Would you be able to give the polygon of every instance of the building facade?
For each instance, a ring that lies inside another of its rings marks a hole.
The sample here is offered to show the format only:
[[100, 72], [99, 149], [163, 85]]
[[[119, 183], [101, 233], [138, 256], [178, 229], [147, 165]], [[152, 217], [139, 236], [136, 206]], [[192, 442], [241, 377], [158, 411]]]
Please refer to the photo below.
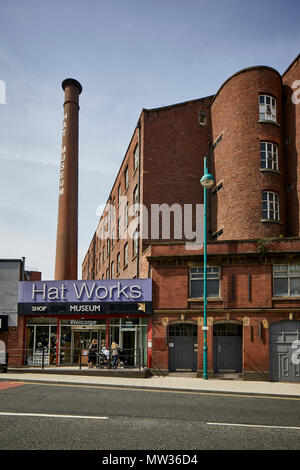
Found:
[[25, 269], [25, 258], [20, 259], [1, 259], [0, 262], [0, 352], [2, 352], [2, 359], [4, 360], [5, 353], [9, 352], [9, 364], [13, 366], [22, 364], [24, 355], [24, 329], [23, 318], [18, 315], [18, 290], [20, 281], [27, 282], [41, 279], [41, 272], [38, 271]]
[[152, 279], [121, 280], [88, 281], [78, 280], [19, 282], [18, 311], [25, 342], [24, 347], [24, 355], [19, 365], [36, 366], [57, 366], [82, 365], [87, 363], [89, 346], [93, 340], [97, 340], [99, 353], [103, 346], [109, 350], [114, 341], [122, 347], [124, 365], [129, 367], [144, 368], [148, 362], [147, 342], [151, 335], [152, 293]]
[[[230, 77], [213, 96], [150, 110], [143, 109], [108, 198], [107, 204], [82, 265], [82, 279], [115, 279], [152, 278], [153, 287], [152, 336], [149, 367], [161, 372], [192, 371], [202, 374], [203, 337], [203, 247], [191, 244], [199, 223], [196, 206], [203, 203], [203, 193], [199, 181], [204, 172], [203, 157], [207, 156], [209, 171], [214, 175], [215, 183], [208, 196], [208, 321], [208, 368], [211, 377], [226, 373], [239, 373], [246, 379], [300, 381], [300, 373], [297, 354], [300, 337], [300, 288], [299, 151], [300, 115], [296, 81], [300, 79], [300, 59], [299, 55], [282, 76], [272, 67], [261, 66], [244, 69]], [[191, 223], [187, 232], [187, 219]]]

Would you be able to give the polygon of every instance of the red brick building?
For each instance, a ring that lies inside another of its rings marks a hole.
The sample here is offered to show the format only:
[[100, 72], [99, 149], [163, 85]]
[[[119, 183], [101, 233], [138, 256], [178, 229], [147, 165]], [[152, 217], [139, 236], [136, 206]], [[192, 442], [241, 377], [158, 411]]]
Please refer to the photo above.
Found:
[[[240, 374], [244, 379], [300, 381], [299, 355], [300, 323], [300, 226], [299, 205], [300, 177], [298, 156], [300, 148], [300, 98], [297, 93], [297, 82], [300, 78], [300, 55], [282, 76], [272, 67], [261, 66], [244, 69], [229, 78], [213, 96], [150, 110], [143, 109], [108, 199], [108, 204], [101, 218], [82, 265], [82, 279], [151, 277], [153, 282], [152, 342], [148, 343], [151, 361], [148, 365], [155, 370], [164, 372], [195, 371], [201, 376], [203, 363], [203, 249], [186, 245], [192, 238], [186, 234], [185, 208], [203, 204], [203, 191], [199, 182], [204, 172], [203, 157], [207, 155], [209, 170], [215, 177], [215, 186], [208, 192], [208, 223], [208, 366], [210, 378], [225, 373]], [[169, 210], [170, 232], [162, 230], [165, 219], [153, 218], [164, 208]], [[193, 230], [197, 230], [197, 210], [192, 211]], [[154, 223], [161, 221], [159, 231]]]

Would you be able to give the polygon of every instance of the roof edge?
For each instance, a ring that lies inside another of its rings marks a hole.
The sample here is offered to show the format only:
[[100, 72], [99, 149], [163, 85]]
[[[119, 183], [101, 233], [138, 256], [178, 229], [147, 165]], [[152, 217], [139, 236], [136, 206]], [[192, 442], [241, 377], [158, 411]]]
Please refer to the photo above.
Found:
[[216, 93], [213, 98], [211, 104], [212, 105], [219, 93], [228, 82], [233, 78], [238, 75], [247, 71], [259, 69], [266, 69], [274, 71], [280, 76], [280, 79], [282, 79], [282, 77], [280, 73], [274, 68], [269, 66], [261, 65], [257, 65], [259, 66], [253, 66], [244, 68], [230, 76], [221, 86]]
[[297, 56], [288, 67], [282, 75], [282, 78], [289, 70], [297, 61], [298, 60], [300, 59], [300, 52]]
[[190, 100], [173, 104], [155, 108], [143, 108], [142, 112], [143, 111], [149, 113], [149, 112], [153, 112], [161, 110], [163, 110], [179, 106], [181, 106], [199, 101], [205, 100], [211, 98], [212, 98], [216, 95], [212, 94], [204, 97]]

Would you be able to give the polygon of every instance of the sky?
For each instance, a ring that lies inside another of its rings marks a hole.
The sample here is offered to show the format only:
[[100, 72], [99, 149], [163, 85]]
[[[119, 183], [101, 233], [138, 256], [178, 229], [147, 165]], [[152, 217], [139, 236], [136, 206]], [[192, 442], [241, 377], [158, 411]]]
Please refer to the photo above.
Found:
[[282, 74], [300, 52], [300, 2], [296, 0], [255, 0], [248, 2], [240, 0], [27, 0], [0, 0], [0, 258], [26, 258], [26, 269], [39, 269], [44, 280], [54, 279], [60, 154], [61, 150], [64, 94], [60, 83], [66, 78], [76, 78], [82, 85], [83, 91], [80, 97], [79, 134], [79, 217], [78, 278], [81, 279], [81, 265], [99, 220], [99, 207], [106, 202], [142, 109], [165, 106], [214, 94], [231, 75], [246, 67], [258, 65], [272, 66]]

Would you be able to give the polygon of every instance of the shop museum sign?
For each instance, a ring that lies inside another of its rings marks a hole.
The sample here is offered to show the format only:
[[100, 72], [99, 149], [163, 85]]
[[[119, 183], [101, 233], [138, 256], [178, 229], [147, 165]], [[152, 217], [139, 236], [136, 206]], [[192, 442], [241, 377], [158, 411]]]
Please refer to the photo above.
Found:
[[117, 280], [113, 279], [111, 280], [97, 280], [49, 281], [19, 282], [18, 307], [19, 314], [47, 314], [51, 313], [55, 314], [106, 313], [126, 313], [130, 312], [151, 313], [152, 289], [152, 279], [125, 279]]

